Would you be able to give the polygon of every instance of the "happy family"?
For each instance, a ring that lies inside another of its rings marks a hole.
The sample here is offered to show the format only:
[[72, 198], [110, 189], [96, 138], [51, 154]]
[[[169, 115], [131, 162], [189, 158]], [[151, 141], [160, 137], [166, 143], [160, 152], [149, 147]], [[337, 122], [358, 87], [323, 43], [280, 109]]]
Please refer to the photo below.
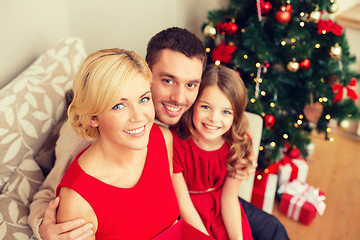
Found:
[[150, 39], [145, 60], [132, 51], [117, 48], [100, 50], [90, 54], [81, 65], [73, 81], [73, 99], [68, 109], [68, 120], [62, 128], [59, 140], [65, 137], [67, 145], [57, 152], [56, 162], [30, 206], [29, 224], [32, 228], [36, 237], [43, 240], [62, 239], [152, 239], [171, 226], [180, 218], [204, 234], [215, 239], [288, 239], [286, 231], [278, 219], [238, 197], [239, 184], [255, 171], [256, 163], [253, 159], [251, 136], [247, 132], [248, 123], [244, 113], [248, 100], [246, 88], [238, 73], [222, 65], [206, 64], [206, 50], [200, 39], [186, 29], [174, 27], [161, 31]]

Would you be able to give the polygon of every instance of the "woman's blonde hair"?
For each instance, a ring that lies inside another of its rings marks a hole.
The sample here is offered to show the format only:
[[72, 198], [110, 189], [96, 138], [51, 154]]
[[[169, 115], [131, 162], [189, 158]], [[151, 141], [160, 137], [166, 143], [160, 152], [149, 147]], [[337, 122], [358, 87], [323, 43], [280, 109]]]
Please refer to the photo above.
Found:
[[73, 85], [74, 98], [68, 109], [68, 115], [70, 124], [80, 136], [92, 141], [98, 137], [98, 132], [97, 128], [90, 126], [90, 121], [92, 117], [103, 113], [108, 110], [112, 109], [119, 101], [127, 85], [133, 78], [139, 74], [151, 83], [152, 75], [146, 61], [134, 52], [121, 49], [115, 48], [113, 49], [106, 49], [97, 51], [89, 55], [83, 62], [74, 78]]
[[[227, 164], [231, 170], [230, 175], [234, 176], [236, 170], [235, 166], [238, 161], [243, 158], [248, 159], [248, 166], [252, 164], [252, 160], [250, 158], [252, 150], [252, 143], [250, 138], [246, 134], [248, 123], [244, 113], [248, 101], [247, 90], [240, 76], [233, 70], [227, 67], [221, 65], [209, 64], [203, 73], [198, 95], [197, 99], [201, 96], [202, 92], [209, 86], [216, 85], [229, 100], [232, 105], [234, 118], [232, 126], [230, 128], [223, 136], [229, 145], [230, 149], [227, 160]], [[189, 111], [184, 114], [178, 125], [178, 132], [181, 138], [187, 138], [191, 136], [195, 130], [195, 127], [193, 123], [193, 113], [195, 104], [193, 104]]]

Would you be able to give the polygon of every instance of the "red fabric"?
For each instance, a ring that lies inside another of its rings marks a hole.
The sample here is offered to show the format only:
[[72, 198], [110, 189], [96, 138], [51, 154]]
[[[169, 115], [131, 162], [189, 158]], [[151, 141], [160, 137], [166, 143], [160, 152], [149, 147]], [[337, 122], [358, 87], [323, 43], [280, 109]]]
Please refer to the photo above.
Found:
[[189, 240], [193, 239], [200, 240], [214, 240], [212, 237], [208, 236], [200, 231], [193, 227], [182, 219], [181, 218], [178, 222], [167, 229], [153, 239], [154, 240]]
[[66, 172], [58, 188], [57, 193], [60, 187], [67, 187], [72, 189], [81, 195], [92, 207], [98, 219], [98, 228], [96, 235], [96, 240], [111, 239], [150, 239], [154, 237], [163, 230], [172, 225], [179, 216], [179, 209], [175, 193], [172, 184], [169, 169], [168, 157], [164, 138], [160, 129], [156, 124], [153, 124], [150, 134], [147, 157], [143, 172], [137, 184], [131, 188], [120, 188], [109, 185], [87, 174], [83, 171], [78, 163], [77, 159], [86, 149], [77, 156]]
[[[229, 150], [229, 146], [225, 143], [220, 149], [213, 151], [205, 151], [198, 147], [191, 138], [184, 140], [179, 138], [176, 133], [173, 132], [174, 140], [173, 138], [174, 150], [173, 154], [174, 164], [174, 173], [178, 173], [183, 172], [184, 177], [189, 191], [205, 191], [211, 188], [217, 188], [217, 190], [204, 193], [198, 193], [190, 194], [193, 203], [199, 214], [200, 215], [205, 226], [215, 239], [228, 239], [225, 227], [221, 217], [220, 206], [221, 187], [226, 177], [226, 160]], [[244, 240], [252, 239], [250, 226], [244, 210], [239, 202], [241, 208], [242, 222], [242, 228]]]

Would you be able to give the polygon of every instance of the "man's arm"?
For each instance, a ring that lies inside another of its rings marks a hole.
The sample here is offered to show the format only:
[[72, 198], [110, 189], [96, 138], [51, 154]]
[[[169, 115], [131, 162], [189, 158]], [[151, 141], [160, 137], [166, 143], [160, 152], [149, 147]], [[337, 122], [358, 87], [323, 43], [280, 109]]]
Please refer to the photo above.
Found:
[[[53, 168], [41, 186], [39, 191], [35, 194], [32, 202], [30, 205], [30, 212], [28, 222], [37, 238], [45, 240], [50, 239], [56, 239], [62, 232], [69, 231], [72, 229], [76, 229], [82, 226], [82, 230], [86, 232], [86, 226], [78, 220], [72, 221], [67, 224], [56, 224], [56, 211], [58, 204], [58, 200], [51, 202], [51, 200], [54, 200], [56, 195], [56, 189], [62, 178], [67, 168], [78, 152], [85, 148], [90, 143], [82, 139], [75, 133], [66, 121], [60, 131], [60, 136], [56, 145], [56, 160]], [[76, 238], [62, 238], [65, 239], [78, 239]]]

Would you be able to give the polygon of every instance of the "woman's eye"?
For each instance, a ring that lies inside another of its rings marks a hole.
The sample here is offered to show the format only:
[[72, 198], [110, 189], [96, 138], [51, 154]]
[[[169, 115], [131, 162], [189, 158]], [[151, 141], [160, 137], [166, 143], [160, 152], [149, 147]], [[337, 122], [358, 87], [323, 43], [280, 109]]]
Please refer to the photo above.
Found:
[[231, 112], [227, 110], [224, 110], [224, 114], [228, 114], [227, 115], [231, 114]]
[[120, 103], [121, 104], [117, 104], [111, 109], [118, 110], [116, 109], [121, 109], [125, 106], [124, 105]]
[[210, 107], [206, 105], [202, 105], [201, 107], [205, 109], [210, 109]]
[[145, 103], [149, 101], [151, 99], [149, 97], [145, 97], [141, 99], [140, 102], [141, 103]]

